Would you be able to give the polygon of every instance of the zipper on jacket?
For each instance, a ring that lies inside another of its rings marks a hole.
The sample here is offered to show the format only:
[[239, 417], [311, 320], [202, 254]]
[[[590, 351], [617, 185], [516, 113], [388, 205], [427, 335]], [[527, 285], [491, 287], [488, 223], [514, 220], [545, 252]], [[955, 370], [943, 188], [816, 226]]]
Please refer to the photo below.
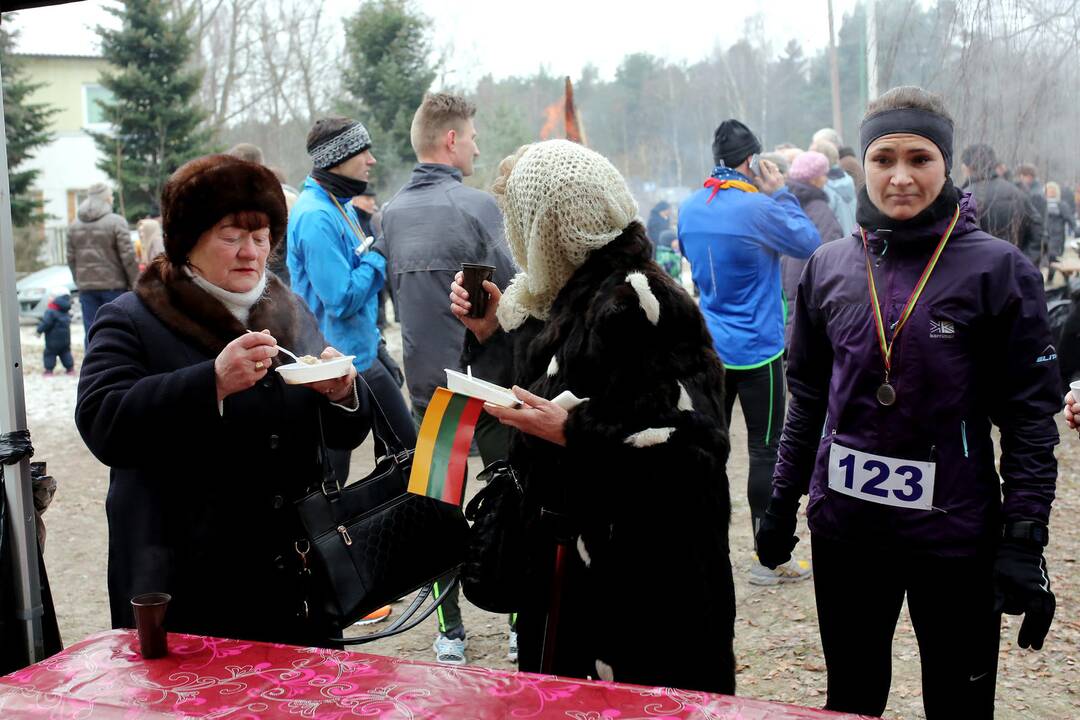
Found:
[[936, 445], [932, 445], [929, 452], [929, 456], [928, 461], [930, 462], [934, 462], [936, 447]]
[[344, 541], [347, 546], [352, 546], [352, 540], [347, 529], [342, 525], [337, 526], [337, 532], [341, 535]]
[[969, 459], [969, 449], [967, 436], [966, 431], [966, 421], [961, 421], [961, 432], [963, 444], [964, 457]]
[[877, 258], [875, 262], [875, 267], [879, 267], [887, 252], [888, 248], [888, 238], [883, 238], [883, 250]]

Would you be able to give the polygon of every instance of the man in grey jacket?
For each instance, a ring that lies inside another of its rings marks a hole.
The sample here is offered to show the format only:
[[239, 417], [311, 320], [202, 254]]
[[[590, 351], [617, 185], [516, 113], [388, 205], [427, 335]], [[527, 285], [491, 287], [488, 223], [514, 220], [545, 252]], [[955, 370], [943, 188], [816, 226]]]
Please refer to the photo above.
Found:
[[113, 198], [111, 189], [104, 183], [96, 183], [89, 188], [87, 199], [79, 205], [76, 221], [68, 228], [67, 261], [78, 290], [86, 339], [98, 309], [133, 287], [139, 272], [138, 259], [127, 222], [122, 216], [112, 212]]
[[[463, 177], [471, 175], [478, 152], [474, 122], [475, 106], [460, 96], [440, 93], [426, 95], [414, 117], [410, 137], [419, 161], [406, 185], [382, 209], [383, 241], [387, 249], [389, 278], [401, 327], [406, 377], [415, 417], [421, 419], [436, 388], [446, 384], [445, 368], [459, 369], [464, 337], [459, 320], [449, 311], [448, 290], [462, 263], [484, 264], [496, 267], [492, 281], [500, 287], [507, 287], [516, 270], [504, 237], [501, 212], [491, 194], [463, 185]], [[451, 664], [465, 664], [465, 633], [455, 592], [439, 609], [439, 634], [434, 644], [438, 661]], [[484, 413], [477, 425], [476, 440], [485, 464], [507, 457], [509, 430]], [[511, 359], [508, 355], [489, 366], [471, 368], [476, 376], [503, 385], [510, 383]], [[516, 641], [512, 634], [510, 656], [516, 660]]]

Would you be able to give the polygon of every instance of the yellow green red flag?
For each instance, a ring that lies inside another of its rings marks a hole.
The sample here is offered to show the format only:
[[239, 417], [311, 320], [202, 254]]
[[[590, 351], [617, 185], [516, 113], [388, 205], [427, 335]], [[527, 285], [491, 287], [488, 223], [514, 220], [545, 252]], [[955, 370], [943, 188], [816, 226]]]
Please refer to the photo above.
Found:
[[429, 497], [460, 506], [463, 495], [467, 460], [476, 424], [483, 407], [484, 401], [455, 393], [440, 387], [435, 392], [427, 408], [420, 428], [408, 486], [408, 492]]

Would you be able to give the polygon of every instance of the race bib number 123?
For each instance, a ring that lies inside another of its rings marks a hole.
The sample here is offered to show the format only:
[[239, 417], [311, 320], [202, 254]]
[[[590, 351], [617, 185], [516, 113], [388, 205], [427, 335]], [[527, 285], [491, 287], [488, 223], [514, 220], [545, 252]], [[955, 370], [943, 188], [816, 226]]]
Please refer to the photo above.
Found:
[[925, 510], [931, 509], [933, 497], [935, 474], [935, 463], [913, 461], [876, 455], [858, 451], [833, 443], [830, 450], [828, 484], [831, 490], [866, 501], [897, 507]]

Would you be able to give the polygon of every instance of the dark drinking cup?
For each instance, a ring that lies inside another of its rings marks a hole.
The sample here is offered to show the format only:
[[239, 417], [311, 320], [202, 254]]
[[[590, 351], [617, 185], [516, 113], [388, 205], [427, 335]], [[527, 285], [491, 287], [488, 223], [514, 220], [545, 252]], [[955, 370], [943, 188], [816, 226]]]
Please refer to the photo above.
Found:
[[471, 307], [467, 315], [471, 318], [481, 318], [486, 315], [489, 295], [483, 287], [483, 281], [490, 281], [496, 268], [492, 266], [468, 263], [462, 263], [463, 282], [462, 287], [466, 290]]
[[155, 592], [138, 595], [130, 600], [133, 607], [140, 646], [140, 651], [144, 659], [153, 659], [163, 657], [168, 654], [167, 634], [163, 624], [168, 604], [171, 600], [171, 594]]

